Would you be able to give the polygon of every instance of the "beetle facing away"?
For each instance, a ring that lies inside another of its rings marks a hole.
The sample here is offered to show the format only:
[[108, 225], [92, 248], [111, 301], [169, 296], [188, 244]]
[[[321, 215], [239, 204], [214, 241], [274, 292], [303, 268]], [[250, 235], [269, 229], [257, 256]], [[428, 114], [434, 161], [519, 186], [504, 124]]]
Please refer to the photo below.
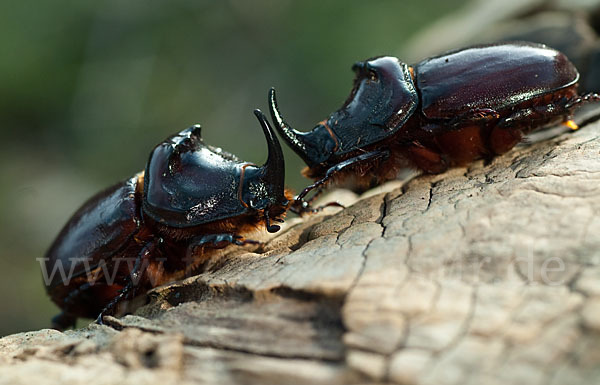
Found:
[[63, 312], [53, 319], [53, 327], [61, 329], [74, 325], [77, 317], [97, 318], [101, 323], [103, 314], [113, 311], [122, 300], [133, 298], [137, 291], [143, 291], [186, 276], [208, 259], [211, 253], [206, 249], [222, 248], [229, 244], [243, 245], [257, 242], [243, 237], [265, 224], [270, 233], [280, 229], [270, 221], [282, 222], [292, 195], [284, 189], [284, 159], [277, 137], [262, 113], [256, 109], [255, 114], [262, 126], [268, 145], [268, 159], [262, 167], [242, 161], [220, 149], [205, 144], [200, 135], [200, 126], [193, 126], [165, 140], [152, 151], [145, 171], [94, 196], [77, 211], [64, 227], [48, 251], [45, 260], [46, 273], [60, 268], [72, 274], [67, 281], [57, 273], [46, 284], [47, 292]]
[[298, 195], [296, 204], [307, 210], [308, 202], [301, 201], [311, 190], [318, 188], [316, 196], [326, 184], [351, 178], [360, 190], [396, 177], [400, 168], [413, 167], [428, 173], [441, 173], [450, 167], [465, 165], [477, 159], [488, 159], [508, 151], [521, 141], [524, 135], [534, 130], [562, 123], [576, 130], [576, 125], [570, 120], [576, 108], [588, 102], [600, 100], [599, 94], [577, 95], [579, 73], [565, 55], [543, 45], [520, 42], [470, 47], [446, 53], [409, 66], [392, 57], [379, 57], [353, 65], [356, 76], [351, 94], [343, 106], [309, 132], [300, 132], [292, 129], [282, 117], [277, 106], [274, 89], [269, 92], [270, 111], [277, 130], [287, 143], [308, 165], [302, 174], [316, 181]]

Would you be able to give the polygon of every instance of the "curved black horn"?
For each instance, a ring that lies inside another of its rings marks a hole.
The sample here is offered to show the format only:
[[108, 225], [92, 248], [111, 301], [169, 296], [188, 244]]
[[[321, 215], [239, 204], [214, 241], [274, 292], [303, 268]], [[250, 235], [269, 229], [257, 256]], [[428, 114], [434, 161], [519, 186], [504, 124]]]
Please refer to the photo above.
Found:
[[274, 87], [269, 90], [269, 105], [271, 116], [276, 129], [282, 137], [288, 144], [305, 162], [310, 167], [326, 160], [335, 150], [337, 144], [330, 131], [323, 123], [319, 124], [309, 132], [300, 132], [290, 127], [288, 123], [282, 117], [277, 105], [276, 97]]
[[288, 123], [282, 117], [277, 104], [275, 89], [271, 88], [269, 91], [269, 107], [271, 116], [276, 129], [282, 137], [297, 154], [306, 161], [309, 161], [307, 151], [307, 136], [311, 134], [309, 133], [300, 132], [290, 127]]
[[268, 145], [268, 156], [265, 164], [261, 167], [264, 171], [265, 181], [273, 188], [272, 193], [276, 194], [276, 198], [284, 197], [285, 164], [282, 149], [276, 135], [263, 113], [257, 108], [254, 113], [261, 125]]

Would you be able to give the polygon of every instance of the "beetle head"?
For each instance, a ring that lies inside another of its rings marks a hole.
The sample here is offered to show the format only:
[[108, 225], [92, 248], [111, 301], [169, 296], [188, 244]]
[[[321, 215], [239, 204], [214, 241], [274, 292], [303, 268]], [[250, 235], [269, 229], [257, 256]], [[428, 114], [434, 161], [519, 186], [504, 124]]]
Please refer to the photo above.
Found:
[[151, 154], [145, 171], [143, 207], [144, 213], [156, 221], [167, 226], [180, 228], [191, 227], [216, 221], [229, 219], [244, 214], [252, 214], [262, 209], [270, 232], [278, 231], [278, 226], [269, 226], [269, 216], [274, 217], [283, 213], [289, 204], [284, 191], [284, 162], [281, 148], [274, 132], [260, 111], [254, 111], [264, 131], [268, 146], [268, 157], [266, 163], [260, 166], [242, 161], [218, 148], [205, 144], [200, 134], [200, 125], [193, 126], [169, 138], [157, 146]]
[[341, 155], [361, 148], [384, 139], [394, 134], [416, 109], [418, 98], [408, 66], [393, 57], [381, 57], [357, 63], [351, 68], [357, 73], [351, 94], [341, 108], [333, 113], [325, 120], [319, 123], [312, 131], [304, 133], [292, 129], [281, 116], [276, 103], [274, 89], [270, 91], [270, 105], [272, 117], [278, 131], [294, 151], [311, 167], [327, 161], [333, 155]]

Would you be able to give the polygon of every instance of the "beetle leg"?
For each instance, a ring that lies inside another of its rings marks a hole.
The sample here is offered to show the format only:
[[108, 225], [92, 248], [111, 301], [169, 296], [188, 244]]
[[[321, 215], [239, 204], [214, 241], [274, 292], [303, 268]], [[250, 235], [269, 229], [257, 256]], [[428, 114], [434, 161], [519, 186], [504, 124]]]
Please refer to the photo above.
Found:
[[436, 174], [444, 172], [448, 169], [449, 165], [447, 160], [441, 154], [426, 147], [417, 142], [413, 142], [407, 149], [409, 158], [417, 167], [419, 169], [431, 174]]
[[115, 298], [105, 306], [96, 319], [95, 323], [102, 325], [104, 315], [111, 314], [113, 310], [119, 303], [121, 301], [129, 296], [129, 294], [134, 292], [135, 288], [139, 285], [142, 271], [142, 261], [149, 259], [152, 255], [155, 248], [160, 242], [153, 239], [144, 246], [136, 258], [135, 263], [128, 277], [127, 283]]
[[576, 107], [578, 107], [585, 104], [595, 102], [600, 102], [600, 94], [593, 93], [589, 93], [581, 96], [578, 96], [570, 100], [566, 103], [565, 108], [570, 109]]
[[324, 208], [331, 206], [343, 207], [344, 206], [336, 202], [331, 202], [327, 204], [314, 208], [311, 207], [311, 203], [323, 193], [323, 186], [318, 186], [316, 193], [311, 196], [309, 200], [295, 200], [289, 210], [298, 215], [301, 215], [308, 212], [311, 213], [321, 212]]
[[474, 123], [478, 125], [494, 119], [498, 119], [500, 115], [497, 111], [489, 108], [479, 108], [475, 109], [472, 109], [453, 118], [448, 124], [452, 127], [456, 127], [464, 125], [466, 123], [472, 124]]
[[333, 201], [334, 202], [329, 202], [319, 206], [312, 208], [309, 203], [303, 208], [301, 212], [300, 212], [296, 214], [302, 215], [300, 214], [308, 212], [312, 213], [316, 213], [321, 211], [328, 207], [332, 207], [345, 208], [345, 206], [339, 202]]
[[304, 201], [309, 205], [314, 201], [323, 193], [324, 189], [322, 185], [317, 188], [315, 193], [307, 200]]
[[[505, 153], [511, 149], [517, 144], [522, 141], [524, 134], [527, 134], [539, 127], [544, 127], [555, 123], [559, 123], [561, 119], [567, 119], [575, 105], [589, 102], [596, 97], [600, 101], [600, 96], [596, 94], [588, 94], [581, 97], [577, 97], [568, 101], [563, 100], [560, 105], [550, 104], [540, 105], [519, 110], [504, 118], [490, 131], [489, 144], [491, 149], [494, 153], [499, 155]], [[572, 121], [568, 120], [562, 123], [573, 129], [577, 127]]]
[[534, 111], [530, 108], [517, 111], [511, 115], [501, 120], [497, 125], [492, 128], [489, 138], [489, 144], [493, 153], [499, 155], [506, 153], [522, 140], [525, 127], [521, 127], [519, 123], [527, 122], [530, 124], [534, 119]]
[[[368, 152], [345, 160], [335, 165], [327, 170], [324, 177], [305, 188], [295, 199], [293, 206], [293, 212], [299, 211], [297, 213], [301, 214], [308, 211], [312, 212], [313, 208], [310, 208], [310, 203], [312, 199], [306, 202], [303, 199], [310, 191], [323, 185], [336, 174], [349, 167], [362, 163], [378, 160], [389, 156], [389, 151], [385, 150], [378, 150], [374, 151]], [[340, 206], [336, 203], [324, 205], [323, 207], [332, 206]]]
[[69, 305], [71, 305], [74, 300], [77, 296], [81, 295], [81, 293], [91, 288], [95, 284], [88, 282], [86, 282], [81, 285], [72, 291], [67, 295], [63, 301], [64, 307], [68, 309]]
[[51, 328], [61, 331], [75, 326], [76, 321], [78, 317], [71, 314], [69, 310], [75, 298], [77, 298], [83, 292], [93, 287], [93, 283], [85, 282], [71, 291], [66, 296], [63, 301], [62, 305], [63, 311], [52, 318], [51, 323]]
[[216, 234], [205, 234], [197, 236], [192, 239], [190, 243], [190, 248], [195, 248], [203, 246], [210, 244], [214, 248], [221, 248], [225, 247], [230, 244], [234, 244], [240, 246], [248, 244], [260, 244], [260, 242], [258, 241], [246, 239], [240, 235], [229, 233], [220, 233]]
[[338, 202], [329, 202], [314, 208], [311, 205], [311, 203], [322, 191], [321, 187], [317, 193], [310, 198], [309, 201], [295, 200], [289, 210], [294, 213], [298, 215], [302, 215], [306, 213], [310, 213], [313, 214], [321, 211], [328, 207], [334, 207], [345, 208], [345, 206]]
[[[589, 93], [584, 95], [576, 97], [568, 101], [565, 106], [566, 109], [572, 109], [588, 103], [600, 101], [600, 94], [593, 93]], [[578, 123], [579, 126], [584, 126], [592, 122], [597, 121], [600, 117], [600, 113], [596, 111], [590, 115], [585, 117], [580, 121]], [[573, 130], [574, 130], [574, 127], [569, 127]]]
[[[323, 205], [321, 205], [315, 208], [310, 209], [314, 213], [319, 212], [326, 208], [327, 207], [336, 207], [345, 208], [345, 206], [338, 202], [333, 201], [335, 202], [329, 202]], [[307, 203], [309, 207], [323, 192], [324, 191], [323, 186], [320, 186], [317, 191], [306, 203]]]
[[51, 328], [61, 331], [65, 330], [71, 327], [75, 327], [76, 322], [77, 318], [76, 316], [72, 315], [65, 310], [52, 318], [51, 323]]

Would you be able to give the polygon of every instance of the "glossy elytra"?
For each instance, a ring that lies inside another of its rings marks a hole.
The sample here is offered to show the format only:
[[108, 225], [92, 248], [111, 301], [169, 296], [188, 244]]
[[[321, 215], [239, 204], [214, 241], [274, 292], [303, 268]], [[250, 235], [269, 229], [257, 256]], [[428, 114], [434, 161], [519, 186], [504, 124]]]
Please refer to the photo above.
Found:
[[338, 183], [349, 178], [361, 189], [395, 178], [400, 168], [413, 167], [428, 173], [441, 173], [450, 167], [464, 165], [481, 158], [488, 159], [508, 151], [522, 140], [523, 136], [534, 130], [562, 123], [572, 128], [577, 128], [571, 119], [577, 107], [600, 98], [598, 94], [579, 95], [576, 90], [580, 74], [565, 55], [544, 45], [522, 42], [464, 48], [426, 59], [410, 67], [394, 57], [383, 56], [353, 65], [356, 76], [351, 94], [343, 106], [308, 132], [296, 131], [285, 121], [279, 111], [273, 88], [269, 94], [271, 115], [279, 133], [286, 142], [307, 164], [304, 175], [316, 181], [299, 194], [296, 204], [307, 205], [301, 200], [316, 187], [318, 192], [328, 183]]
[[[255, 113], [261, 125], [268, 144], [268, 156], [265, 164], [261, 166], [242, 161], [234, 156], [207, 144], [201, 138], [199, 126], [193, 126], [163, 141], [151, 153], [145, 171], [98, 194], [85, 203], [66, 224], [46, 254], [45, 269], [47, 277], [56, 272], [46, 283], [47, 292], [63, 312], [53, 320], [53, 327], [63, 329], [73, 325], [77, 317], [97, 317], [101, 323], [103, 314], [113, 312], [137, 295], [159, 285], [182, 278], [192, 273], [210, 257], [210, 250], [232, 244], [241, 245], [257, 242], [244, 237], [262, 227], [273, 233], [280, 228], [273, 221], [281, 222], [290, 203], [291, 194], [284, 189], [284, 160], [278, 139], [262, 113], [258, 109]], [[67, 279], [57, 272], [61, 269], [68, 273]]]

